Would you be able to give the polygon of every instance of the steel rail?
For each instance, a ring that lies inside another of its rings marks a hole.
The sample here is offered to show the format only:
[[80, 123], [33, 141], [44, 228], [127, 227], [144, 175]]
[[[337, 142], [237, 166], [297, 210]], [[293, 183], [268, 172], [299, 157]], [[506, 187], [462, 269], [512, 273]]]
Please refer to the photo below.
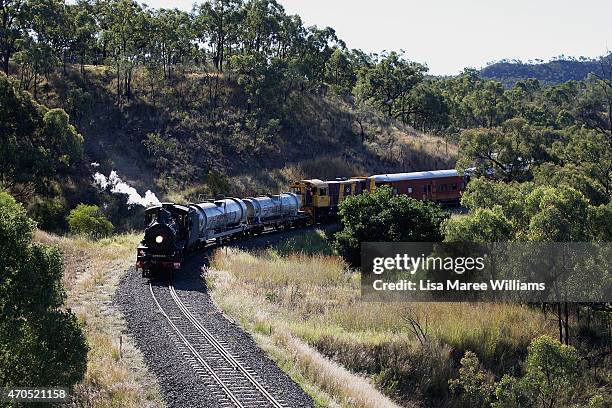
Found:
[[244, 406], [238, 399], [216, 374], [200, 354], [186, 338], [181, 332], [161, 306], [155, 295], [151, 284], [149, 284], [150, 293], [159, 310], [169, 323], [185, 346], [190, 350], [192, 354], [197, 360], [209, 373], [215, 381], [222, 389], [233, 403], [240, 408], [244, 408]]
[[284, 408], [284, 406], [272, 396], [268, 390], [240, 363], [240, 361], [229, 352], [212, 334], [206, 327], [204, 327], [185, 305], [178, 296], [173, 285], [169, 285], [171, 296], [177, 305], [188, 319], [204, 337], [235, 369], [239, 370], [260, 393], [276, 408]]

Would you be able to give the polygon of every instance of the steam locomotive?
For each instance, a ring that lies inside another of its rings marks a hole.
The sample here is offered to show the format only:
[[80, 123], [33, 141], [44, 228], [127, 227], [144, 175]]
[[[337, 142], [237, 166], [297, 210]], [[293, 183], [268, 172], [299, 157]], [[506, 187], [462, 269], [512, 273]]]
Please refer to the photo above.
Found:
[[177, 270], [181, 268], [184, 255], [188, 251], [200, 248], [212, 241], [220, 242], [230, 239], [259, 234], [267, 230], [308, 225], [309, 215], [300, 210], [301, 202], [299, 195], [291, 193], [284, 194], [244, 198], [229, 198], [186, 205], [167, 203], [148, 208], [145, 212], [145, 222], [146, 226], [144, 238], [138, 246], [136, 267], [142, 270], [142, 275], [146, 277], [159, 270]]
[[245, 198], [231, 198], [186, 205], [168, 203], [148, 208], [145, 212], [146, 234], [137, 249], [137, 268], [142, 269], [143, 276], [149, 276], [157, 270], [177, 270], [181, 268], [184, 255], [188, 251], [199, 248], [214, 240], [220, 241], [259, 234], [267, 230], [296, 227], [333, 219], [341, 202], [352, 195], [357, 195], [384, 186], [390, 187], [395, 194], [404, 194], [419, 200], [427, 200], [445, 204], [457, 204], [470, 176], [451, 170], [441, 170], [377, 175], [323, 181], [318, 179], [302, 180], [293, 183], [291, 192], [273, 195]]

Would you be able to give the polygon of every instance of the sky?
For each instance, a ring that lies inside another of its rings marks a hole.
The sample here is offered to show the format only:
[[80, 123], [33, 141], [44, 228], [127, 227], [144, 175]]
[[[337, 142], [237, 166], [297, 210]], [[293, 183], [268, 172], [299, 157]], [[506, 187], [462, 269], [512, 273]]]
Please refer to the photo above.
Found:
[[[404, 50], [406, 58], [427, 64], [430, 73], [437, 75], [456, 74], [466, 67], [481, 68], [489, 62], [505, 58], [527, 60], [539, 58], [545, 60], [561, 55], [595, 57], [612, 50], [612, 0], [373, 0], [276, 0], [284, 6], [288, 14], [299, 14], [306, 25], [329, 26], [335, 29], [338, 36], [345, 41], [349, 48], [358, 48], [368, 52]], [[190, 11], [194, 0], [144, 0], [150, 7], [179, 8]]]

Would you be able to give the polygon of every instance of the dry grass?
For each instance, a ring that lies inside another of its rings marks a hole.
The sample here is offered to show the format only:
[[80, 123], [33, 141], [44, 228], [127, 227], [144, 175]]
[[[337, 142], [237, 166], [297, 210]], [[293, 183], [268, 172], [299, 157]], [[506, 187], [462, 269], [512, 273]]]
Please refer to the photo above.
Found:
[[342, 366], [328, 359], [307, 344], [295, 337], [287, 333], [274, 335], [274, 340], [295, 357], [296, 365], [305, 377], [321, 385], [324, 390], [339, 399], [342, 405], [354, 407], [372, 407], [387, 408], [399, 406], [380, 393], [367, 378], [355, 375]]
[[65, 268], [64, 282], [68, 295], [67, 305], [74, 311], [83, 326], [90, 349], [88, 356], [88, 365], [84, 381], [76, 386], [73, 404], [77, 406], [98, 407], [154, 407], [163, 406], [155, 379], [147, 372], [141, 355], [130, 338], [121, 334], [125, 325], [120, 313], [112, 303], [112, 298], [122, 274], [131, 266], [134, 256], [133, 252], [140, 238], [138, 234], [126, 234], [95, 241], [80, 237], [60, 237], [37, 230], [35, 237], [38, 242], [58, 246], [63, 255]]
[[[546, 320], [541, 314], [525, 306], [505, 304], [433, 303], [381, 303], [360, 301], [359, 275], [350, 271], [341, 259], [335, 256], [309, 255], [302, 253], [280, 256], [277, 249], [249, 253], [235, 249], [215, 251], [212, 268], [206, 273], [215, 298], [221, 308], [241, 322], [245, 327], [264, 336], [272, 336], [275, 342], [292, 355], [303, 376], [310, 379], [345, 406], [352, 406], [359, 401], [359, 406], [381, 406], [382, 402], [356, 395], [359, 388], [340, 389], [338, 385], [346, 382], [333, 365], [324, 369], [318, 353], [331, 358], [353, 372], [368, 374], [379, 389], [404, 404], [419, 403], [434, 396], [444, 399], [448, 392], [447, 382], [456, 372], [456, 363], [466, 349], [475, 351], [488, 369], [499, 372], [506, 370], [523, 356], [530, 341], [539, 334], [554, 333], [554, 322]], [[415, 316], [426, 332], [427, 342], [423, 345], [415, 336], [406, 320], [407, 316]]]

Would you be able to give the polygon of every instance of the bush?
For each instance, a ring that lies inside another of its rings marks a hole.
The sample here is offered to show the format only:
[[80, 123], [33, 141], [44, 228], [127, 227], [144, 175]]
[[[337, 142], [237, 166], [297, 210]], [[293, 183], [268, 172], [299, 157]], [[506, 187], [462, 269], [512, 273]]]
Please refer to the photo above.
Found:
[[497, 403], [493, 404], [495, 408], [503, 408], [517, 406], [516, 403], [522, 406], [545, 407], [550, 408], [560, 406], [569, 406], [573, 392], [576, 388], [576, 381], [578, 373], [579, 359], [578, 353], [574, 347], [561, 344], [560, 342], [548, 336], [540, 336], [532, 341], [528, 351], [525, 374], [522, 378], [518, 379], [506, 375], [497, 383], [496, 390]]
[[79, 204], [75, 209], [71, 210], [67, 218], [70, 230], [73, 234], [82, 234], [94, 238], [99, 238], [107, 236], [111, 234], [114, 228], [112, 223], [101, 212], [98, 206], [94, 205]]
[[360, 247], [362, 242], [437, 242], [442, 240], [442, 235], [440, 229], [441, 223], [448, 218], [448, 214], [434, 203], [419, 201], [404, 195], [394, 195], [389, 187], [378, 188], [373, 192], [347, 198], [340, 206], [340, 220], [342, 229], [336, 234], [336, 248], [339, 254], [354, 265], [358, 265], [360, 261]]
[[67, 208], [65, 202], [60, 198], [46, 198], [36, 197], [28, 207], [28, 214], [37, 222], [38, 227], [46, 231], [58, 232], [64, 230], [66, 226], [66, 218]]
[[64, 305], [65, 293], [61, 285], [63, 270], [61, 255], [57, 249], [31, 243], [35, 223], [27, 217], [24, 209], [7, 193], [0, 191], [0, 258], [2, 262], [2, 272], [0, 276], [0, 377], [0, 387], [13, 386], [71, 386], [82, 380], [86, 369], [88, 347], [75, 315]]
[[449, 384], [451, 391], [460, 394], [460, 401], [462, 406], [471, 407], [489, 407], [491, 401], [493, 390], [492, 382], [487, 379], [487, 373], [482, 369], [478, 358], [475, 353], [467, 350], [460, 362], [461, 366], [459, 370], [459, 378], [450, 380]]
[[[569, 406], [572, 398], [572, 394], [576, 387], [576, 381], [578, 373], [579, 357], [578, 353], [574, 347], [565, 345], [548, 336], [544, 335], [534, 339], [529, 346], [524, 377], [518, 378], [508, 375], [504, 375], [501, 380], [493, 385], [492, 381], [488, 380], [486, 373], [480, 366], [479, 360], [473, 352], [467, 351], [461, 361], [461, 367], [459, 371], [459, 378], [448, 381], [452, 391], [461, 393], [460, 399], [462, 406], [477, 407], [491, 406], [495, 408], [534, 407], [551, 408], [559, 406]], [[592, 397], [593, 404], [597, 404], [599, 399]]]

